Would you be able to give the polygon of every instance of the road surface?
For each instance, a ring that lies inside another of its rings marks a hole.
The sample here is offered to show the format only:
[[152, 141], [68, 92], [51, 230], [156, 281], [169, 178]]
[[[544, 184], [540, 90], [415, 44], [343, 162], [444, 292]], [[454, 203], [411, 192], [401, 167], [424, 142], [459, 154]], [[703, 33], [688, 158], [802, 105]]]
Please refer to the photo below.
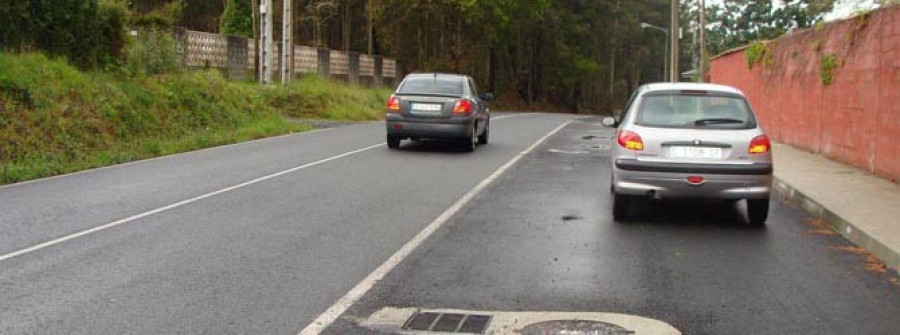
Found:
[[633, 208], [633, 222], [613, 223], [610, 212], [608, 145], [612, 131], [601, 127], [598, 119], [556, 114], [502, 114], [492, 124], [491, 144], [468, 154], [441, 143], [409, 143], [399, 152], [383, 146], [384, 125], [376, 123], [286, 136], [194, 152], [0, 188], [0, 334], [220, 334], [377, 333], [360, 322], [385, 307], [497, 311], [609, 312], [641, 316], [663, 321], [688, 334], [890, 334], [900, 328], [900, 291], [895, 273], [874, 273], [846, 240], [829, 234], [792, 205], [775, 202], [767, 228], [750, 228], [735, 208], [718, 202], [643, 202]]

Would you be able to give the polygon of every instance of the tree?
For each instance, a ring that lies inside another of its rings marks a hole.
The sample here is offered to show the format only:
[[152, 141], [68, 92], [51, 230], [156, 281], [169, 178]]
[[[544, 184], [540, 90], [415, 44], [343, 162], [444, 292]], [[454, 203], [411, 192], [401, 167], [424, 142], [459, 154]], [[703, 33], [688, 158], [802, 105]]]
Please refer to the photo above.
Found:
[[835, 0], [787, 0], [783, 1], [765, 0], [735, 0], [711, 5], [708, 9], [708, 48], [714, 54], [759, 40], [773, 39], [797, 28], [807, 28], [822, 20], [826, 14], [833, 9]]
[[241, 36], [250, 38], [254, 38], [254, 20], [253, 11], [251, 8], [251, 0], [227, 0], [220, 22], [219, 32], [222, 34]]

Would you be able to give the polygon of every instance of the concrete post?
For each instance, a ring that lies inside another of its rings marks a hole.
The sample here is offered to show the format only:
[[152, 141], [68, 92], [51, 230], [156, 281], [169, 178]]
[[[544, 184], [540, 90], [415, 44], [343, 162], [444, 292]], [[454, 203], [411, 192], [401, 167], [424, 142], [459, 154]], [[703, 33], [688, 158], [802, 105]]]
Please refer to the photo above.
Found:
[[354, 85], [359, 84], [360, 80], [359, 81], [360, 75], [360, 56], [358, 52], [348, 52], [349, 63], [348, 80], [350, 84]]
[[325, 78], [330, 78], [330, 56], [331, 50], [326, 48], [318, 48], [318, 74]]
[[248, 56], [247, 39], [242, 37], [229, 35], [227, 37], [227, 76], [231, 79], [242, 79], [245, 77], [248, 65], [247, 62]]
[[273, 31], [273, 27], [271, 14], [272, 4], [272, 0], [262, 0], [260, 6], [260, 14], [261, 18], [260, 31], [260, 41], [261, 46], [259, 51], [260, 53], [260, 83], [267, 84], [271, 83], [273, 66], [272, 61]]
[[292, 0], [283, 0], [283, 6], [284, 10], [283, 17], [282, 38], [281, 57], [280, 64], [281, 62], [280, 73], [281, 73], [282, 85], [286, 85], [290, 83], [292, 76], [293, 67], [292, 60], [293, 56], [292, 25], [293, 20], [292, 13]]
[[380, 56], [373, 56], [374, 63], [374, 67], [373, 86], [382, 86], [384, 82], [383, 73], [383, 58]]

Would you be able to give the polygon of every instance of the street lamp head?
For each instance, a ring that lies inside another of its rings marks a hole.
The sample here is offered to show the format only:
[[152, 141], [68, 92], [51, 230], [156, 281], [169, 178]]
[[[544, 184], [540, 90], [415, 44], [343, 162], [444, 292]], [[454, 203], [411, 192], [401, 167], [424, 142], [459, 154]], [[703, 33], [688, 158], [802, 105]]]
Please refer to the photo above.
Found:
[[652, 25], [643, 22], [640, 24], [641, 28], [648, 28], [652, 26]]

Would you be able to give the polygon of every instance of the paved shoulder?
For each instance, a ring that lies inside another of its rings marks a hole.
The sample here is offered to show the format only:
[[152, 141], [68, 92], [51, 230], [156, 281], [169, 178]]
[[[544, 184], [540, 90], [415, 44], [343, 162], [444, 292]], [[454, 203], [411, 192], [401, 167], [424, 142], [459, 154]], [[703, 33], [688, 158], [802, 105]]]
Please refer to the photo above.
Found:
[[609, 206], [608, 140], [614, 135], [591, 120], [573, 123], [538, 149], [482, 193], [332, 325], [326, 334], [380, 333], [391, 326], [376, 322], [387, 311], [416, 310], [426, 312], [462, 311], [476, 315], [508, 315], [520, 312], [612, 313], [647, 318], [669, 324], [686, 334], [778, 333], [783, 334], [884, 334], [900, 327], [900, 289], [889, 281], [891, 276], [867, 271], [860, 257], [844, 250], [853, 250], [852, 244], [840, 237], [825, 234], [799, 210], [776, 202], [766, 229], [749, 227], [736, 207], [718, 202], [643, 202], [636, 205], [634, 222], [613, 222]]

